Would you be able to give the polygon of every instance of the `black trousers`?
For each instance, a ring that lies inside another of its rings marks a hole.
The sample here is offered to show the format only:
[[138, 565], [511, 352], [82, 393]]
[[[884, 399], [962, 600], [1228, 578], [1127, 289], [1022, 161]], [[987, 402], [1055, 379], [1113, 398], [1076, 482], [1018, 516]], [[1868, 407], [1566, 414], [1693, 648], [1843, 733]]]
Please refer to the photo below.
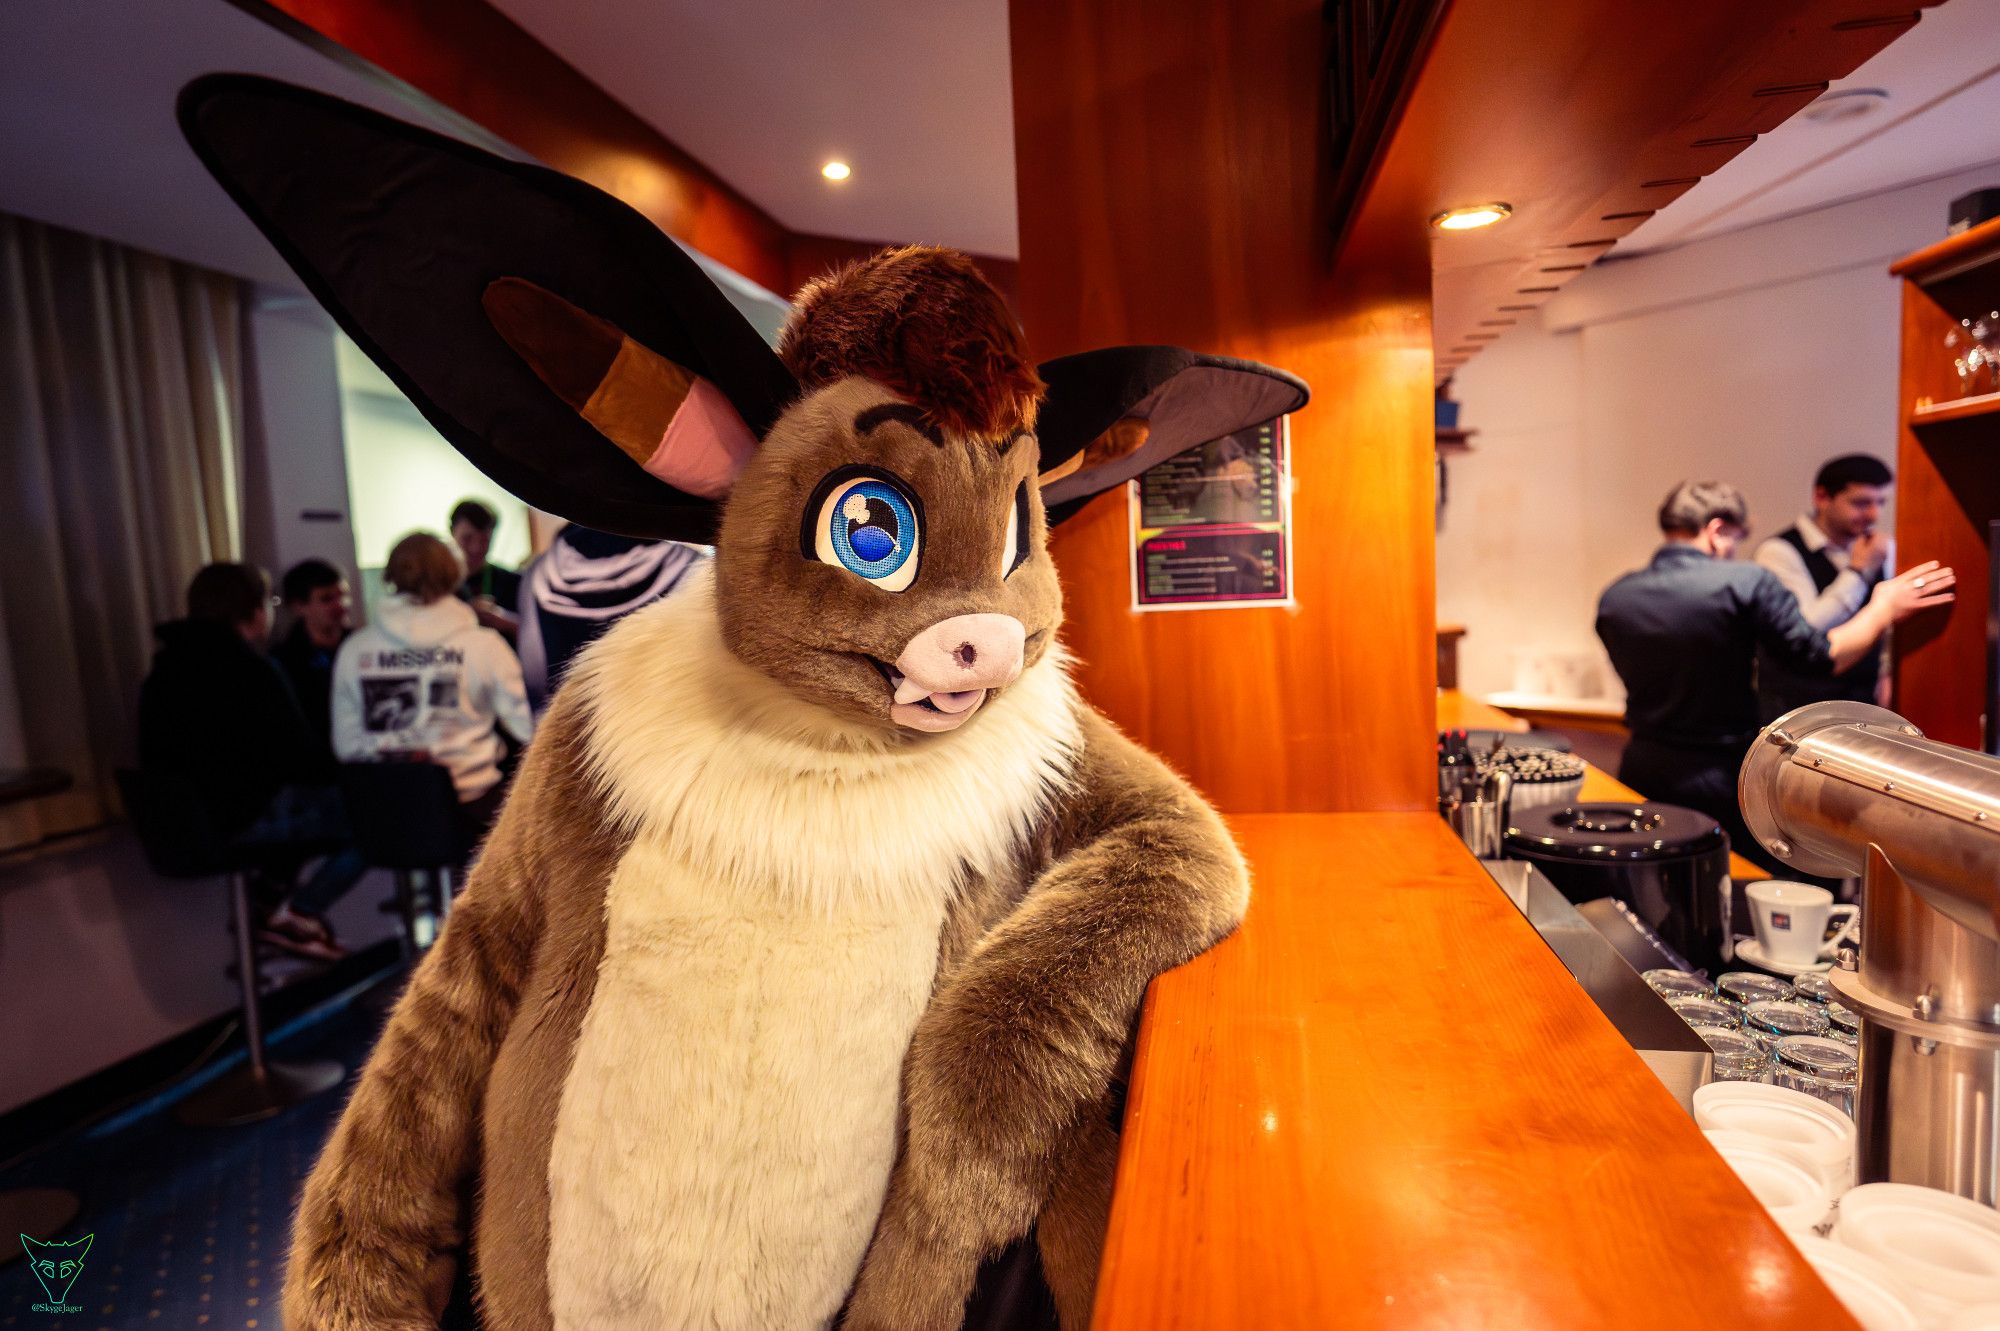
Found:
[[1694, 809], [1716, 820], [1727, 834], [1732, 849], [1778, 877], [1797, 880], [1797, 873], [1767, 852], [1750, 833], [1742, 816], [1737, 794], [1737, 777], [1746, 749], [1736, 746], [1686, 746], [1634, 736], [1626, 748], [1618, 773], [1619, 780], [1653, 801]]

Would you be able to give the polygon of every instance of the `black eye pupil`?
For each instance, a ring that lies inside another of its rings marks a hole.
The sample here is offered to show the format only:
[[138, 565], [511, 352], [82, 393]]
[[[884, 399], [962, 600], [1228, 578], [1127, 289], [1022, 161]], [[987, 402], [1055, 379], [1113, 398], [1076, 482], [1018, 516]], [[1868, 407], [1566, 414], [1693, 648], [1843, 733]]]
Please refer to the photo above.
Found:
[[849, 517], [848, 530], [850, 537], [863, 527], [873, 527], [881, 530], [893, 544], [898, 534], [898, 524], [894, 509], [881, 499], [870, 496], [863, 497], [866, 505], [866, 518]]
[[866, 561], [874, 563], [890, 558], [898, 547], [899, 524], [893, 507], [881, 499], [871, 496], [856, 496], [860, 503], [851, 502], [844, 510], [847, 524], [846, 531], [849, 548]]

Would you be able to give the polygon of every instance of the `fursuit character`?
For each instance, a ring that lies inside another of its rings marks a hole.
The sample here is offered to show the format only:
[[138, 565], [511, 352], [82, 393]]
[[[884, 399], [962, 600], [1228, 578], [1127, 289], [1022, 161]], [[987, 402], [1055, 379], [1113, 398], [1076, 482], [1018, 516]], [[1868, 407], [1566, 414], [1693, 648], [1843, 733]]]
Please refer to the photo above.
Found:
[[1268, 367], [1158, 347], [1121, 348], [1032, 365], [1005, 304], [963, 256], [937, 249], [895, 249], [807, 285], [775, 355], [683, 251], [634, 211], [575, 179], [487, 153], [320, 95], [245, 76], [210, 76], [182, 94], [181, 123], [206, 164], [356, 340], [475, 465], [531, 503], [602, 530], [715, 544], [716, 557], [672, 597], [627, 617], [577, 658], [439, 942], [418, 967], [303, 1193], [284, 1293], [289, 1331], [408, 1331], [435, 1326], [457, 1263], [470, 1258], [480, 1318], [489, 1331], [854, 1328], [937, 1331], [960, 1326], [980, 1263], [1030, 1234], [1064, 1327], [1086, 1326], [1108, 1209], [1118, 1124], [1118, 1077], [1147, 982], [1230, 933], [1247, 903], [1247, 872], [1220, 819], [1189, 786], [1082, 703], [1066, 675], [1048, 520], [1167, 456], [1299, 407], [1305, 386]]

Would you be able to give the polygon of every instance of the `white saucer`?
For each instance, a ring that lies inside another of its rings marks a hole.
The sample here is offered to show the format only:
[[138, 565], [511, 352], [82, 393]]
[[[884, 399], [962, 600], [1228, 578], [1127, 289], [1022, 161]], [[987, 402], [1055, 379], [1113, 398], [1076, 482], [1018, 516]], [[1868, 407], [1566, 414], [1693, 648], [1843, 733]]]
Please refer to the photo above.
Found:
[[1737, 939], [1735, 945], [1735, 957], [1774, 974], [1788, 977], [1807, 973], [1820, 974], [1829, 971], [1833, 964], [1831, 958], [1805, 965], [1786, 963], [1775, 963], [1766, 957], [1758, 940], [1752, 936]]

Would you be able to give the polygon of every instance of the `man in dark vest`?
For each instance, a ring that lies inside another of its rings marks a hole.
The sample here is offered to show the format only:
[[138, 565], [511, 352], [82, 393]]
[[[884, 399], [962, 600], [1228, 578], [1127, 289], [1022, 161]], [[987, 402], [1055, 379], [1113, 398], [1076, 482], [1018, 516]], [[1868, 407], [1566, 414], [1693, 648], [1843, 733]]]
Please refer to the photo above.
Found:
[[[1802, 617], [1814, 627], [1826, 633], [1854, 619], [1867, 605], [1876, 585], [1894, 573], [1893, 540], [1880, 526], [1893, 477], [1890, 468], [1874, 456], [1855, 454], [1835, 458], [1821, 467], [1814, 481], [1811, 512], [1758, 545], [1755, 562], [1772, 572], [1797, 601]], [[1888, 637], [1885, 633], [1879, 648], [1839, 675], [1805, 674], [1769, 651], [1759, 652], [1757, 669], [1760, 719], [1767, 723], [1796, 708], [1818, 701], [1843, 699], [1889, 705]]]
[[1647, 567], [1618, 578], [1601, 596], [1595, 628], [1627, 690], [1626, 722], [1631, 734], [1617, 776], [1648, 798], [1696, 809], [1721, 822], [1735, 849], [1777, 873], [1790, 874], [1749, 837], [1738, 807], [1736, 780], [1745, 750], [1759, 732], [1752, 675], [1757, 652], [1767, 652], [1804, 677], [1835, 677], [1875, 653], [1879, 638], [1894, 622], [1953, 601], [1954, 572], [1931, 561], [1878, 584], [1859, 613], [1827, 631], [1806, 622], [1795, 599], [1769, 570], [1732, 557], [1749, 524], [1747, 505], [1735, 486], [1705, 481], [1677, 485], [1659, 509], [1659, 524], [1664, 540]]

